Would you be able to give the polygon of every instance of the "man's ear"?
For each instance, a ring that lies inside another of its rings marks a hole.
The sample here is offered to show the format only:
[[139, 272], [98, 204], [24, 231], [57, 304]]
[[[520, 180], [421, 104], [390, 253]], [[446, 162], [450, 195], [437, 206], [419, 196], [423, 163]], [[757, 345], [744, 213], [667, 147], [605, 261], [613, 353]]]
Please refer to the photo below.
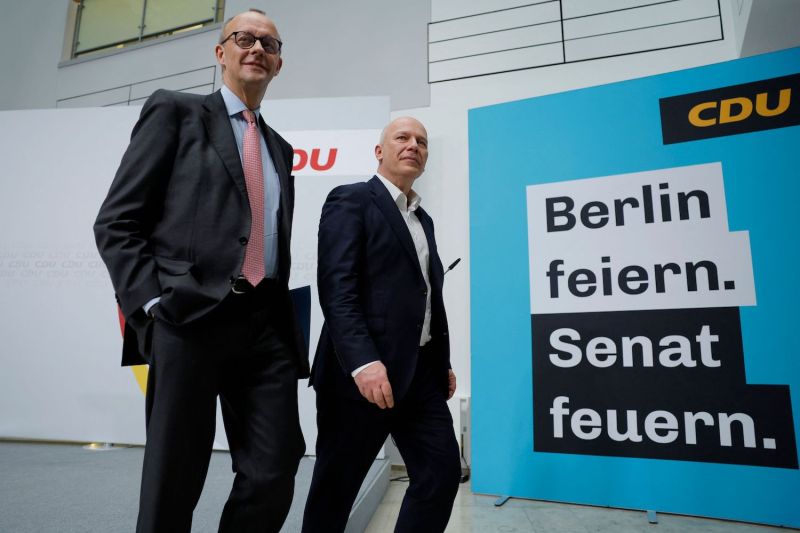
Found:
[[224, 66], [225, 56], [224, 52], [224, 48], [221, 44], [217, 44], [215, 47], [215, 53], [216, 59], [219, 65]]
[[375, 151], [374, 149], [376, 159], [380, 162], [380, 160], [381, 162], [383, 157], [382, 152], [382, 148], [380, 144], [379, 144], [375, 146]]

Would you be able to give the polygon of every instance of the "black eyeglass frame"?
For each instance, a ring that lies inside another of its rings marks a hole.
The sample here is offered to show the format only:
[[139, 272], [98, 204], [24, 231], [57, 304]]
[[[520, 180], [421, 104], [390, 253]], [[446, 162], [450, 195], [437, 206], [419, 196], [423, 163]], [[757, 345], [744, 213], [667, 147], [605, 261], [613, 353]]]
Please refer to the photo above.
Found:
[[[268, 35], [261, 37], [257, 37], [251, 33], [246, 31], [234, 31], [219, 43], [223, 44], [233, 37], [233, 40], [236, 45], [243, 49], [249, 49], [253, 47], [256, 41], [260, 42], [263, 50], [267, 53], [274, 53], [278, 55], [281, 53], [283, 44], [281, 40]], [[249, 46], [244, 46], [240, 44], [238, 36], [240, 34], [247, 35], [253, 38], [253, 43]], [[265, 44], [265, 42], [272, 44], [273, 42], [277, 43], [277, 52], [270, 52]]]

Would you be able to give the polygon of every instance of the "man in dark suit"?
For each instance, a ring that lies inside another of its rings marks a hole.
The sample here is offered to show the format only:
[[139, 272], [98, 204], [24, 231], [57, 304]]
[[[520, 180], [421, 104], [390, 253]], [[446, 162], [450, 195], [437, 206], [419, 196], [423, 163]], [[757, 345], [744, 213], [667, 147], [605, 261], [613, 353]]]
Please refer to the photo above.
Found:
[[145, 409], [147, 430], [137, 531], [188, 532], [206, 475], [215, 432], [216, 400], [219, 395], [235, 476], [220, 522], [220, 532], [279, 531], [290, 508], [297, 468], [305, 448], [298, 418], [297, 379], [308, 376], [308, 364], [289, 295], [290, 242], [294, 196], [291, 146], [266, 124], [258, 111], [268, 84], [282, 67], [280, 38], [275, 25], [263, 12], [252, 10], [227, 20], [215, 52], [222, 69], [223, 88], [207, 97], [159, 90], [147, 100], [94, 227], [99, 250], [107, 266], [126, 322], [122, 364], [150, 363]]
[[460, 478], [459, 451], [446, 401], [454, 394], [456, 384], [449, 360], [448, 330], [442, 294], [444, 270], [437, 252], [432, 220], [419, 206], [420, 198], [412, 189], [413, 182], [423, 173], [428, 155], [427, 132], [421, 123], [407, 116], [389, 123], [374, 151], [379, 163], [377, 174], [370, 181], [337, 187], [329, 195], [323, 207], [319, 230], [318, 281], [320, 302], [325, 318], [310, 378], [317, 394], [318, 425], [317, 456], [302, 529], [305, 533], [342, 532], [361, 483], [388, 434], [393, 436], [407, 468], [410, 480], [396, 526], [396, 532], [442, 532], [447, 525]]

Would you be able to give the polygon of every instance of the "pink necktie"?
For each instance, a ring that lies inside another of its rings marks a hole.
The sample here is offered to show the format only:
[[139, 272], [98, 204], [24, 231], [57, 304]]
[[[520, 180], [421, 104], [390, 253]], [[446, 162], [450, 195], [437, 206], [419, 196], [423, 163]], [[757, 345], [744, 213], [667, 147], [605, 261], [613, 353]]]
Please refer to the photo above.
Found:
[[253, 111], [244, 109], [243, 114], [248, 123], [243, 142], [243, 167], [252, 220], [250, 235], [246, 248], [244, 262], [242, 268], [242, 275], [255, 287], [265, 276], [264, 253], [264, 179], [259, 136]]

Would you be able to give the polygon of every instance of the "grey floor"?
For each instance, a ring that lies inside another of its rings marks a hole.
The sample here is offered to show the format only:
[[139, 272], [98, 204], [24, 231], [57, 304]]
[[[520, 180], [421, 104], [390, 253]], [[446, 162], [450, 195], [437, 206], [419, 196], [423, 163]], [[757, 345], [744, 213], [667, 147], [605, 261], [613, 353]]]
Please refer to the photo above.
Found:
[[[126, 448], [109, 451], [88, 451], [77, 445], [0, 443], [0, 533], [132, 532], [135, 528], [138, 499], [139, 481], [143, 452], [141, 447]], [[228, 452], [214, 452], [212, 456], [208, 475], [202, 495], [194, 514], [192, 531], [197, 533], [216, 532], [220, 515], [233, 479]], [[314, 460], [303, 458], [296, 480], [297, 489], [290, 513], [282, 531], [289, 533], [299, 531]]]
[[[110, 451], [88, 451], [77, 445], [29, 444], [0, 442], [0, 533], [98, 532], [109, 533], [134, 531], [143, 448], [127, 448]], [[494, 507], [495, 497], [473, 495], [468, 482], [461, 485], [447, 533], [525, 532], [530, 533], [637, 533], [770, 533], [796, 530], [664, 514], [658, 514], [659, 524], [650, 525], [643, 512], [639, 512], [518, 499], [512, 499], [501, 507]], [[216, 532], [220, 513], [232, 480], [228, 453], [213, 453], [206, 485], [194, 516], [193, 533]], [[366, 529], [366, 533], [387, 533], [392, 531], [407, 483], [393, 480]], [[314, 460], [306, 458], [301, 462], [293, 505], [283, 532], [298, 532]]]
[[[469, 482], [461, 485], [448, 526], [445, 533], [508, 533], [512, 532], [527, 533], [742, 533], [784, 533], [798, 530], [658, 513], [657, 524], [649, 524], [645, 512], [519, 499], [510, 499], [502, 507], [495, 507], [496, 497], [472, 494]], [[393, 529], [407, 483], [392, 480], [381, 503], [364, 533], [391, 533]]]

